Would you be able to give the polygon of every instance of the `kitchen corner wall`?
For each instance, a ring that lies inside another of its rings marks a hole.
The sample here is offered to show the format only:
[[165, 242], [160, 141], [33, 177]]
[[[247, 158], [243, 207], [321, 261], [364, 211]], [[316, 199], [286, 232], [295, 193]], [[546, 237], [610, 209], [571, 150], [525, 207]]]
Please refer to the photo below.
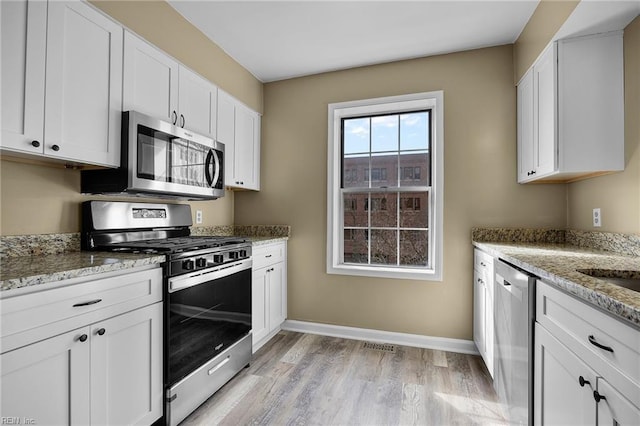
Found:
[[[292, 319], [442, 337], [472, 339], [472, 252], [470, 229], [475, 226], [537, 227], [565, 228], [566, 223], [566, 185], [517, 185], [516, 180], [516, 93], [513, 81], [513, 45], [501, 46], [335, 72], [265, 84], [265, 112], [262, 123], [261, 192], [235, 193], [235, 224], [285, 224], [293, 226], [288, 255], [288, 318]], [[327, 184], [327, 107], [329, 103], [429, 91], [444, 90], [444, 171], [444, 280], [440, 282], [371, 278], [326, 274]]]
[[[92, 4], [214, 83], [258, 112], [263, 112], [263, 84], [201, 33], [165, 2], [161, 1], [91, 1]], [[81, 196], [80, 191], [80, 171], [49, 165], [19, 163], [5, 160], [4, 156], [0, 162], [0, 235], [12, 235], [80, 232], [80, 202], [92, 199], [118, 199], [93, 196]], [[226, 197], [217, 200], [190, 202], [194, 215], [197, 208], [203, 211], [205, 226], [233, 224], [234, 193], [227, 190]], [[158, 202], [158, 199], [120, 198], [120, 200]]]
[[[640, 42], [640, 17], [636, 17], [624, 30], [625, 95], [625, 171], [568, 184], [568, 228], [575, 229], [640, 234]], [[592, 208], [601, 208], [602, 220], [602, 228], [592, 228]]]

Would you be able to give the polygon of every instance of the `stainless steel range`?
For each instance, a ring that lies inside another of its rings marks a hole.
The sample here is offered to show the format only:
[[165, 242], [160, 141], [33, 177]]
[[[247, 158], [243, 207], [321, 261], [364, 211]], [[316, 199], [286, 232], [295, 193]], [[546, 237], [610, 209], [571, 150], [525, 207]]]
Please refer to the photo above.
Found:
[[252, 345], [251, 326], [251, 243], [239, 237], [211, 237], [191, 236], [189, 228], [192, 224], [190, 205], [90, 201], [83, 204], [82, 248], [86, 250], [101, 250], [165, 254], [164, 274], [165, 290], [164, 346], [165, 424], [176, 425], [250, 362]]

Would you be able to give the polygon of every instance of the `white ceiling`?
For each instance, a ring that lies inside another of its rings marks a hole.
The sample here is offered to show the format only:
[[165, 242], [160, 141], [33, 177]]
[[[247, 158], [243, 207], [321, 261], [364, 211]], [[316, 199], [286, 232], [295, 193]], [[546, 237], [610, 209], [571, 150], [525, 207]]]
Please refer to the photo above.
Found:
[[358, 1], [299, 0], [295, 1], [242, 1], [168, 0], [173, 7], [258, 79], [266, 82], [354, 67], [511, 43], [515, 41], [537, 6], [539, 0], [516, 0], [486, 1], [482, 0]]

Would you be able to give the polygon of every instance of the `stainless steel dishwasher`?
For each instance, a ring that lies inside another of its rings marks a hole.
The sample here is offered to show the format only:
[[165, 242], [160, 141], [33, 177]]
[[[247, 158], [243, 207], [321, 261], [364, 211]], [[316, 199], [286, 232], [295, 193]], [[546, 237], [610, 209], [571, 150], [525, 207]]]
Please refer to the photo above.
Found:
[[535, 291], [536, 277], [517, 267], [499, 259], [495, 266], [494, 322], [495, 326], [494, 375], [494, 387], [501, 403], [507, 407], [510, 424], [522, 425], [533, 424], [533, 347], [535, 315]]

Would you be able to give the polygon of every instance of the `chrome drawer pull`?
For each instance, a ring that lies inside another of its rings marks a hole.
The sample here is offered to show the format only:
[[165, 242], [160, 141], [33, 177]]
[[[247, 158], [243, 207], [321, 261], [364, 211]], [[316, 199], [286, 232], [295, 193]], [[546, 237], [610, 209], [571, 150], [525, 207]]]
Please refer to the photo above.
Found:
[[593, 335], [589, 335], [588, 338], [589, 342], [593, 345], [599, 348], [612, 353], [614, 352], [613, 348], [601, 344], [596, 341], [594, 336]]
[[227, 357], [227, 358], [214, 367], [209, 370], [208, 371], [208, 375], [212, 375], [212, 374], [223, 366], [230, 361], [230, 356]]
[[96, 304], [102, 301], [102, 299], [94, 299], [96, 300], [91, 300], [91, 301], [74, 304], [73, 307], [80, 307], [87, 306], [91, 305]]

